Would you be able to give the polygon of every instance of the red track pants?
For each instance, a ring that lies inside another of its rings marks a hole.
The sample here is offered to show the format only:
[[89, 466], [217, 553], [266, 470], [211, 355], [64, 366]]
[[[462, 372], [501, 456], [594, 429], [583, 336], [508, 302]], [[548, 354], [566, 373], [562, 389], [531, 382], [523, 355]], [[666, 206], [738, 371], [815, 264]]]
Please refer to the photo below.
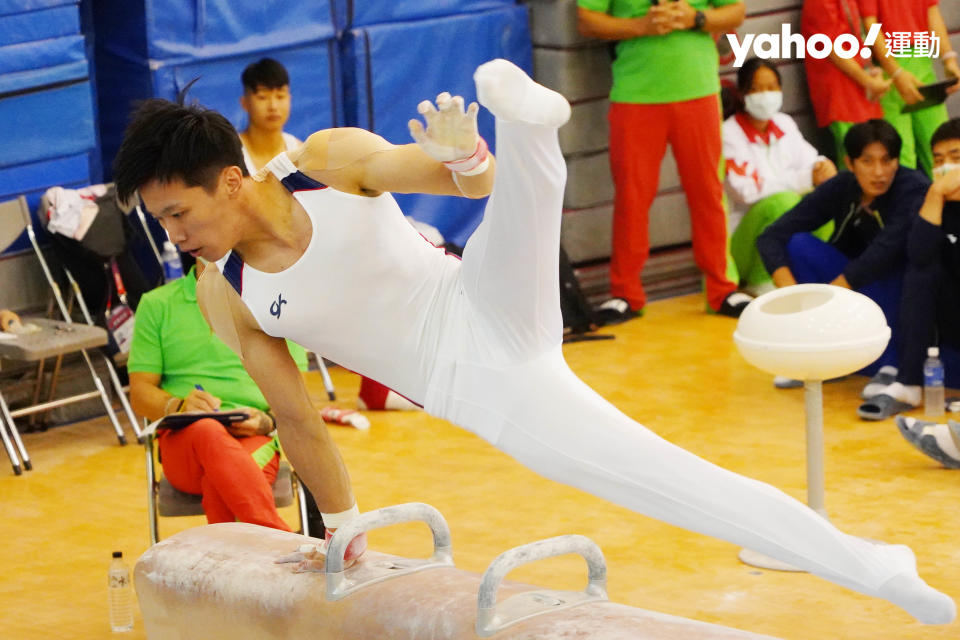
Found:
[[609, 114], [610, 128], [610, 159], [615, 188], [613, 239], [610, 273], [612, 296], [626, 298], [634, 310], [642, 308], [647, 300], [639, 277], [649, 254], [649, 209], [658, 191], [659, 173], [667, 142], [671, 145], [690, 212], [695, 261], [705, 276], [707, 301], [711, 309], [718, 310], [726, 296], [737, 289], [727, 275], [728, 261], [726, 212], [723, 202], [722, 171], [721, 119], [717, 95], [674, 103], [651, 104], [611, 103]]
[[181, 430], [174, 431], [162, 430], [159, 436], [160, 452], [164, 474], [172, 485], [181, 491], [202, 496], [202, 505], [209, 523], [241, 521], [288, 531], [290, 527], [283, 521], [276, 509], [272, 489], [279, 465], [279, 453], [261, 469], [250, 454], [272, 440], [266, 436], [235, 438], [216, 420], [202, 419]]

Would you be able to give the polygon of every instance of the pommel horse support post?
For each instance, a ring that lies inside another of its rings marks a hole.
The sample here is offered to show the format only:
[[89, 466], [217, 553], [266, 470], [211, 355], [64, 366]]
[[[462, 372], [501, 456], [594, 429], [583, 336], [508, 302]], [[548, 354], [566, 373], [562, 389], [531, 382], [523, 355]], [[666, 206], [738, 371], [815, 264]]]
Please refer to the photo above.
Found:
[[[364, 513], [336, 532], [328, 550], [325, 573], [292, 573], [290, 564], [275, 564], [273, 560], [314, 539], [244, 523], [217, 524], [186, 530], [153, 546], [139, 559], [135, 569], [135, 587], [149, 640], [335, 640], [473, 640], [477, 638], [558, 640], [575, 637], [608, 640], [665, 640], [669, 639], [756, 640], [769, 637], [607, 602], [605, 587], [606, 569], [601, 550], [585, 536], [562, 536], [518, 547], [498, 556], [482, 577], [453, 567], [449, 528], [440, 513], [426, 504], [411, 503]], [[430, 559], [410, 559], [368, 551], [354, 567], [343, 570], [343, 556], [347, 543], [361, 531], [409, 521], [426, 521], [434, 536], [434, 553]], [[527, 562], [570, 553], [580, 553], [588, 564], [588, 586], [581, 592], [540, 590], [530, 585], [502, 581], [509, 571]]]

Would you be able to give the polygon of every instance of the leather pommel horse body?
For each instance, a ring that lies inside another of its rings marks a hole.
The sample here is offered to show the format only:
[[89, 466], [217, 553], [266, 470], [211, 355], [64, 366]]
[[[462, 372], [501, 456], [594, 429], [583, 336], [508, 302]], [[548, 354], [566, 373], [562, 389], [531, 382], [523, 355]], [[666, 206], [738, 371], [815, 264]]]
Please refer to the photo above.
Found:
[[[135, 569], [135, 587], [149, 640], [335, 640], [472, 640], [478, 638], [559, 640], [569, 638], [620, 640], [714, 639], [743, 640], [769, 637], [607, 602], [605, 588], [606, 569], [600, 548], [583, 536], [563, 536], [526, 545], [501, 554], [482, 576], [454, 568], [447, 525], [438, 511], [424, 504], [406, 504], [365, 513], [337, 531], [328, 549], [326, 573], [293, 573], [289, 564], [274, 564], [274, 560], [295, 550], [299, 545], [320, 541], [295, 534], [242, 523], [217, 524], [186, 530], [153, 546], [139, 559]], [[354, 567], [343, 570], [343, 553], [348, 542], [359, 533], [387, 524], [424, 520], [434, 534], [434, 555], [428, 559], [410, 559], [368, 551]], [[588, 563], [588, 587], [582, 592], [550, 591], [501, 579], [512, 569], [527, 562], [568, 553], [580, 553]]]

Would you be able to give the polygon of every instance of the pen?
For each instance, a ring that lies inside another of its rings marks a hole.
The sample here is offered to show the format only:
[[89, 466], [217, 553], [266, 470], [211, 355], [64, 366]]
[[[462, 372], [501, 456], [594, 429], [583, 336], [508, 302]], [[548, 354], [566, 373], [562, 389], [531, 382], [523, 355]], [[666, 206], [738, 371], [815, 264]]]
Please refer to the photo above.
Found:
[[[194, 386], [196, 390], [205, 392], [205, 389], [199, 384], [195, 384]], [[219, 409], [215, 409], [215, 411], [219, 411]]]

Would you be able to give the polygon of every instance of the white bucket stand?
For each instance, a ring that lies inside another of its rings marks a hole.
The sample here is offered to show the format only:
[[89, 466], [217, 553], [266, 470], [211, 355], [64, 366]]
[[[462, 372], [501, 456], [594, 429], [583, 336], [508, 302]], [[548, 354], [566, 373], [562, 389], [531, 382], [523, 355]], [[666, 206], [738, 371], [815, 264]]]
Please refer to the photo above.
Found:
[[[851, 373], [874, 361], [885, 349], [891, 333], [881, 309], [869, 298], [851, 290], [824, 284], [805, 284], [781, 288], [758, 297], [745, 309], [733, 338], [746, 361], [767, 372], [804, 381], [806, 441], [807, 503], [810, 508], [826, 518], [825, 498], [824, 444], [822, 381]], [[802, 571], [797, 568], [749, 549], [742, 549], [737, 557], [747, 565], [782, 571]]]

